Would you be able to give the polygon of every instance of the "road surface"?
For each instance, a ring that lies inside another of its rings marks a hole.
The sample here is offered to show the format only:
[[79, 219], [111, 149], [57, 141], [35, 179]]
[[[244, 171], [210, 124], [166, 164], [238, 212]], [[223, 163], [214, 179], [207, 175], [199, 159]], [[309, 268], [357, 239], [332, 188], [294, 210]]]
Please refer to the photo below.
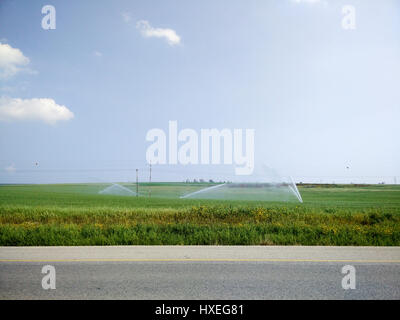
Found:
[[[279, 246], [112, 246], [108, 247], [0, 247], [0, 299], [254, 299], [400, 299], [400, 247], [329, 247]], [[54, 266], [56, 273], [56, 289], [43, 290], [42, 285], [42, 268], [46, 265]], [[354, 266], [356, 273], [355, 279], [356, 289], [342, 289], [342, 267], [346, 265]]]

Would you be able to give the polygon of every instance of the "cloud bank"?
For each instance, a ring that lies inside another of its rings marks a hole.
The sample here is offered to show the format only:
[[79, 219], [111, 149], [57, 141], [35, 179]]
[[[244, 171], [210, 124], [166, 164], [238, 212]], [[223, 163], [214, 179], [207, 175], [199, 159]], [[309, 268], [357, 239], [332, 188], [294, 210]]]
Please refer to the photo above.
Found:
[[161, 38], [167, 41], [168, 44], [172, 46], [180, 44], [181, 40], [180, 36], [176, 33], [173, 29], [153, 28], [148, 21], [144, 20], [140, 20], [142, 21], [138, 21], [136, 25], [137, 29], [141, 32], [142, 36], [148, 38], [150, 37]]
[[0, 79], [7, 79], [15, 75], [19, 72], [25, 69], [25, 67], [29, 64], [30, 60], [18, 49], [14, 48], [7, 44], [0, 43]]
[[67, 107], [56, 104], [53, 99], [45, 98], [22, 99], [16, 98], [0, 97], [0, 121], [41, 121], [51, 125], [53, 125], [59, 121], [66, 121], [71, 119], [75, 116]]

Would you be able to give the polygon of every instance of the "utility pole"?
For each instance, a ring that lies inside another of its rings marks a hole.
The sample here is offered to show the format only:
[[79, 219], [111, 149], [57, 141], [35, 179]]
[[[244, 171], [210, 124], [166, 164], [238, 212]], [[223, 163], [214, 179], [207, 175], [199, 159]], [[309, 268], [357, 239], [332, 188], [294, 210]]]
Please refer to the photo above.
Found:
[[136, 169], [136, 197], [138, 197], [138, 169]]

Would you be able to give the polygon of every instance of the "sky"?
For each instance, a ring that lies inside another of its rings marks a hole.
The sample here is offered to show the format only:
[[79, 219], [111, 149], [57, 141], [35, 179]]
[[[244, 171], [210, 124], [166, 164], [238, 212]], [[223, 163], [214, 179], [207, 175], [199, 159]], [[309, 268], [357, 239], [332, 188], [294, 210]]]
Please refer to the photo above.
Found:
[[[168, 133], [169, 121], [177, 121], [178, 130], [190, 128], [200, 133], [201, 129], [255, 129], [254, 154], [256, 167], [266, 166], [283, 176], [291, 176], [298, 182], [373, 182], [400, 183], [400, 2], [396, 0], [264, 0], [140, 1], [116, 0], [79, 1], [45, 0], [1, 0], [0, 5], [0, 183], [41, 183], [134, 181], [136, 167], [142, 180], [148, 180], [149, 171], [145, 150], [152, 144], [146, 138], [147, 131], [158, 127]], [[153, 165], [152, 181], [181, 181], [187, 178], [224, 180], [235, 172], [232, 165], [167, 165]], [[43, 29], [42, 20], [46, 15], [41, 8], [51, 4], [56, 10], [55, 29]], [[355, 11], [355, 29], [343, 28], [344, 5], [351, 5]]]

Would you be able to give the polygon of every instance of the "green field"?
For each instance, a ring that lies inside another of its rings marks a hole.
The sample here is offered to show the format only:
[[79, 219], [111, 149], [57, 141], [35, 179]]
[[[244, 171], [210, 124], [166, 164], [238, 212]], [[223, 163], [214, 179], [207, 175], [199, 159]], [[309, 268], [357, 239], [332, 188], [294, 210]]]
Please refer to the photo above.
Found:
[[[179, 183], [155, 183], [151, 184], [141, 184], [139, 189], [140, 197], [128, 197], [97, 194], [108, 185], [101, 184], [15, 185], [0, 185], [0, 246], [65, 245], [265, 245], [360, 245], [387, 246], [400, 245], [400, 185], [303, 185], [297, 186], [305, 202], [274, 202], [178, 199], [180, 194], [197, 190], [207, 185]], [[125, 184], [129, 188], [135, 191], [135, 185]]]

